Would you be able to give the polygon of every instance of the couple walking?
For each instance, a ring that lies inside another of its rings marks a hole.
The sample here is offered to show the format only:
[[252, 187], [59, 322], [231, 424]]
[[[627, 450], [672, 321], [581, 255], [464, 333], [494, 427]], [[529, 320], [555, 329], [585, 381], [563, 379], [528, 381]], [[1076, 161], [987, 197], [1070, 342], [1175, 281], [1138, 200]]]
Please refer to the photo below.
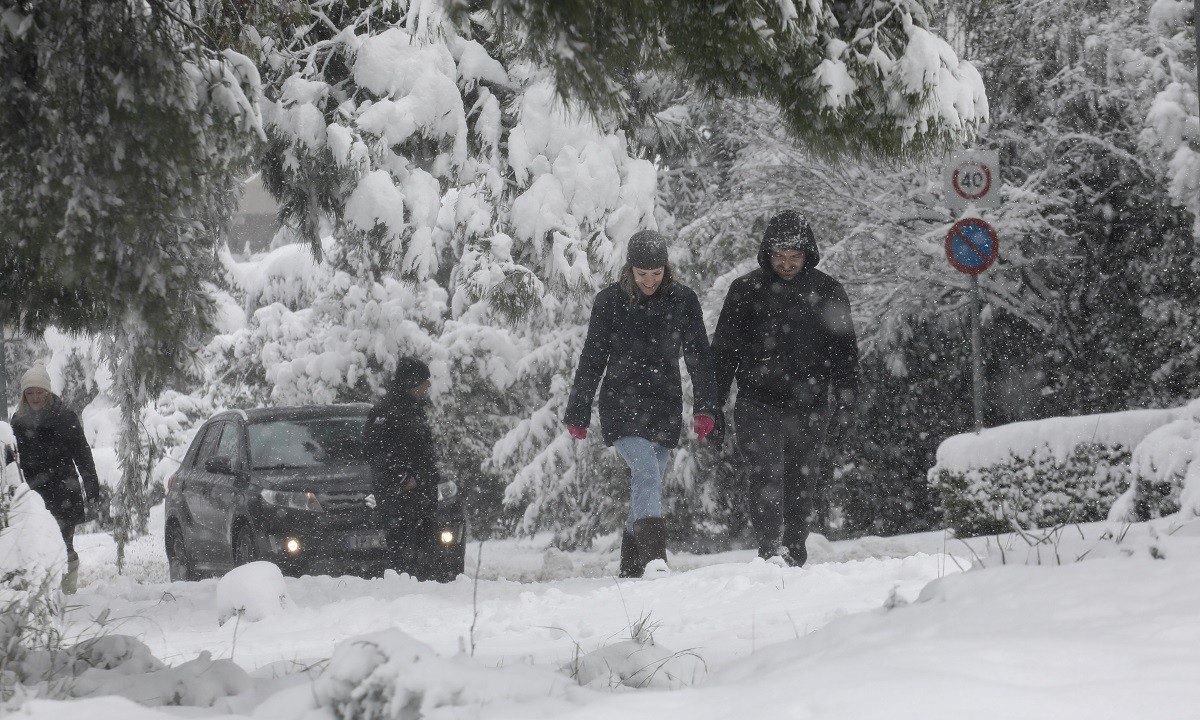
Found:
[[815, 268], [821, 258], [811, 227], [803, 214], [788, 209], [770, 218], [758, 254], [759, 268], [731, 283], [710, 347], [697, 294], [674, 278], [664, 235], [645, 229], [629, 239], [626, 262], [617, 282], [602, 290], [596, 298], [564, 419], [569, 434], [578, 441], [587, 437], [593, 399], [600, 388], [599, 413], [604, 441], [615, 448], [631, 470], [631, 503], [621, 543], [620, 577], [641, 577], [668, 572], [661, 493], [671, 449], [677, 446], [681, 430], [682, 386], [678, 360], [682, 354], [693, 384], [693, 429], [699, 441], [722, 441], [725, 423], [722, 409], [735, 378], [738, 390], [734, 411], [735, 443], [749, 467], [748, 508], [761, 558], [777, 558], [789, 566], [803, 566], [814, 482], [822, 446], [838, 441], [850, 427], [857, 391], [857, 348], [848, 298], [840, 283]]

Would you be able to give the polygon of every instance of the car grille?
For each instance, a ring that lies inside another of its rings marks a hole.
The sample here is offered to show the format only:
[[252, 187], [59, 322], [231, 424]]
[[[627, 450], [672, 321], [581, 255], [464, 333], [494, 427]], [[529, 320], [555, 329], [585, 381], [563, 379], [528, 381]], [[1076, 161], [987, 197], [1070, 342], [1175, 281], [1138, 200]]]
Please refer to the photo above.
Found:
[[364, 510], [368, 508], [366, 501], [368, 493], [353, 491], [334, 491], [318, 493], [318, 499], [323, 509], [328, 512], [333, 512], [353, 510]]

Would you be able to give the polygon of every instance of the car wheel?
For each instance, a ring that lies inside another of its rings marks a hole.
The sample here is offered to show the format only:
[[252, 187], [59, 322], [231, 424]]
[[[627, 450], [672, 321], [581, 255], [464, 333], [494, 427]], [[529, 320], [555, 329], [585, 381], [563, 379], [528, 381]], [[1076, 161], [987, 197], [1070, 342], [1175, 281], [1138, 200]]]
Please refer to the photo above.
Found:
[[185, 543], [181, 532], [178, 527], [172, 526], [167, 535], [166, 547], [167, 551], [169, 577], [171, 581], [189, 581], [197, 579], [188, 557]]
[[234, 535], [233, 550], [234, 567], [247, 564], [257, 559], [257, 554], [253, 534], [251, 528], [245, 524], [239, 526]]

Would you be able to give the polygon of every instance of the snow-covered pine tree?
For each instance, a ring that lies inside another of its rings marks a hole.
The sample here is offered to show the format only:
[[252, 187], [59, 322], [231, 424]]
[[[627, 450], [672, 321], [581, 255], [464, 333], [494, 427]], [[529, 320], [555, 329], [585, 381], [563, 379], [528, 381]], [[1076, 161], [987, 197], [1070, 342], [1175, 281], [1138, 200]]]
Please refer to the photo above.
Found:
[[951, 47], [930, 30], [930, 7], [921, 0], [880, 0], [796, 3], [791, 0], [749, 0], [742, 2], [679, 0], [641, 0], [603, 4], [588, 0], [479, 0], [449, 4], [461, 17], [482, 9], [491, 10], [501, 36], [531, 58], [553, 69], [557, 88], [563, 96], [582, 100], [588, 107], [627, 116], [636, 112], [638, 103], [630, 82], [637, 72], [651, 70], [677, 76], [704, 98], [762, 98], [776, 104], [793, 135], [814, 150], [832, 156], [879, 155], [898, 159], [968, 141], [986, 120], [984, 91], [974, 67], [959, 62]]
[[234, 51], [209, 48], [200, 40], [191, 4], [159, 0], [142, 4], [48, 0], [36, 3], [8, 3], [0, 17], [0, 163], [0, 218], [5, 228], [0, 247], [0, 317], [32, 334], [54, 324], [68, 330], [102, 332], [129, 320], [147, 325], [157, 341], [175, 349], [183, 347], [210, 305], [202, 283], [212, 275], [212, 254], [235, 205], [236, 178], [262, 131], [256, 107], [259, 75], [251, 62]]
[[1131, 52], [1128, 62], [1141, 71], [1141, 83], [1153, 94], [1138, 147], [1149, 156], [1170, 197], [1192, 220], [1191, 237], [1175, 233], [1143, 272], [1146, 288], [1142, 295], [1142, 312], [1159, 342], [1151, 383], [1152, 400], [1172, 405], [1195, 397], [1200, 383], [1200, 346], [1195, 341], [1200, 328], [1200, 236], [1200, 110], [1198, 106], [1196, 27], [1193, 5], [1175, 0], [1158, 0], [1150, 7], [1146, 40], [1139, 50]]

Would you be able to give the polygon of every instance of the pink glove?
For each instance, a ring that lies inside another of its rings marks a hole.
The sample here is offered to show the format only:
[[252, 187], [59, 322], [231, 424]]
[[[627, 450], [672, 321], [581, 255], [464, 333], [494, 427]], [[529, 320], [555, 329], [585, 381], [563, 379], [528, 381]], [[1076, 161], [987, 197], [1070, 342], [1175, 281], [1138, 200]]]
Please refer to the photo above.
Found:
[[704, 442], [705, 438], [712, 432], [715, 426], [715, 422], [714, 418], [707, 415], [697, 414], [694, 418], [693, 428], [699, 442]]
[[569, 434], [576, 440], [582, 440], [586, 438], [588, 432], [587, 428], [569, 424], [567, 424], [566, 427]]

